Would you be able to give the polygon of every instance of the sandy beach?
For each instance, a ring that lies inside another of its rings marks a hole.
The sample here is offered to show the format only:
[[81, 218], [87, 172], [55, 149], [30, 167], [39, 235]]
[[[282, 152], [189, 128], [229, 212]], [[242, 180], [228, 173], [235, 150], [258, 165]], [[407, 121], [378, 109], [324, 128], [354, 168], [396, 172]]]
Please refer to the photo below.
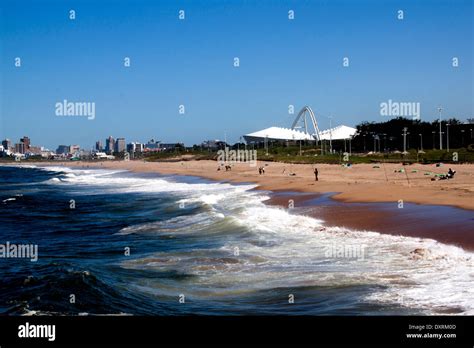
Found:
[[[192, 175], [214, 180], [238, 183], [247, 182], [258, 184], [258, 189], [274, 191], [290, 191], [316, 193], [335, 193], [332, 198], [345, 202], [392, 202], [397, 209], [400, 201], [423, 204], [452, 206], [465, 209], [474, 210], [474, 165], [470, 164], [442, 165], [438, 167], [433, 164], [428, 165], [416, 164], [404, 166], [400, 164], [357, 164], [350, 167], [330, 164], [318, 164], [319, 181], [315, 181], [313, 172], [315, 165], [305, 164], [292, 164], [259, 161], [255, 168], [246, 163], [236, 163], [229, 172], [222, 167], [218, 172], [218, 163], [214, 161], [190, 161], [166, 162], [116, 161], [92, 163], [76, 162], [68, 162], [63, 164], [69, 166], [88, 166], [119, 169], [124, 169], [136, 172], [153, 172], [165, 174]], [[457, 172], [453, 180], [441, 180], [431, 181], [435, 174], [446, 174], [450, 167]], [[259, 176], [258, 169], [261, 165], [265, 167], [265, 174]], [[405, 172], [398, 172], [403, 168]]]

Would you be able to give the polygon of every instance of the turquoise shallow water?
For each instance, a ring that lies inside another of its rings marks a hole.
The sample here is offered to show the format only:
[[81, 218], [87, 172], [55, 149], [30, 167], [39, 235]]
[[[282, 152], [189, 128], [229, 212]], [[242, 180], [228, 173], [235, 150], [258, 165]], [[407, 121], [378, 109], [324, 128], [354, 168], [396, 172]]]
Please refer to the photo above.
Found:
[[[304, 215], [304, 209], [286, 209], [264, 205], [269, 193], [254, 191], [252, 185], [234, 185], [210, 182], [192, 177], [167, 177], [108, 170], [22, 167], [0, 167], [2, 182], [0, 190], [0, 243], [33, 244], [38, 245], [38, 262], [16, 258], [0, 258], [0, 313], [13, 315], [34, 314], [61, 314], [210, 315], [340, 315], [472, 313], [473, 303], [472, 281], [473, 277], [472, 253], [427, 239], [382, 235], [372, 231], [355, 231], [337, 227], [327, 227], [321, 219]], [[415, 261], [409, 252], [418, 247], [429, 249], [430, 255]], [[76, 207], [71, 210], [71, 199]]]

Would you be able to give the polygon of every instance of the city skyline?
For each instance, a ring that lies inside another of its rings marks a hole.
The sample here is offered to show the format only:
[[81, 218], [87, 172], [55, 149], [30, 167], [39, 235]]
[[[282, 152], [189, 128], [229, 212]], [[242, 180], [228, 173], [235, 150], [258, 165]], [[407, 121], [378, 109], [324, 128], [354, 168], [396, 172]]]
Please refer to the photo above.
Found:
[[[118, 137], [108, 136], [103, 143], [100, 139], [90, 146], [79, 144], [75, 144], [64, 142], [58, 145], [56, 149], [46, 147], [41, 144], [33, 144], [29, 136], [22, 136], [17, 143], [8, 138], [2, 139], [0, 151], [10, 151], [10, 154], [31, 154], [50, 153], [74, 155], [76, 153], [105, 153], [109, 155], [128, 152], [132, 154], [138, 152], [149, 152], [173, 149], [177, 146], [182, 146], [190, 148], [197, 146], [202, 148], [215, 147], [216, 143], [235, 146], [248, 136], [255, 137], [254, 133], [240, 138], [238, 142], [233, 143], [217, 139], [205, 139], [190, 146], [181, 142], [167, 143], [157, 140], [153, 137], [146, 141], [128, 140], [124, 137]], [[445, 143], [449, 153], [449, 144], [456, 144], [461, 147], [469, 145], [463, 140], [472, 141], [474, 133], [473, 132], [474, 118], [470, 118], [465, 121], [454, 119], [443, 120], [438, 129], [439, 119], [432, 122], [426, 122], [400, 117], [391, 121], [403, 122], [404, 126], [402, 137], [396, 136], [389, 136], [390, 140], [403, 139], [404, 149], [407, 141], [409, 146], [411, 138], [419, 139], [419, 149], [423, 150], [423, 135], [418, 132], [427, 132], [433, 135], [432, 145], [434, 149], [439, 146], [442, 151], [442, 144]], [[351, 140], [364, 139], [364, 152], [366, 151], [365, 140], [366, 136], [374, 140], [374, 152], [376, 152], [376, 145], [378, 141], [378, 151], [381, 151], [380, 138], [386, 139], [387, 135], [382, 132], [367, 131], [367, 127], [383, 125], [385, 123], [373, 123], [362, 123], [358, 125], [359, 129], [355, 134], [351, 136]], [[398, 148], [385, 147], [386, 143], [384, 139], [384, 152], [393, 150]], [[321, 137], [325, 134], [330, 130], [320, 132]], [[266, 139], [259, 141], [266, 146]], [[449, 128], [452, 128], [452, 134], [449, 138]], [[260, 142], [252, 138], [251, 143]], [[414, 129], [416, 133], [409, 132], [410, 129]], [[336, 133], [339, 126], [333, 128]], [[456, 135], [461, 138], [456, 140]], [[249, 140], [243, 142], [249, 144]], [[322, 141], [320, 146], [324, 148]], [[438, 135], [441, 143], [437, 140]], [[277, 142], [280, 140], [272, 139]], [[467, 136], [463, 137], [466, 132]]]
[[[112, 136], [105, 138], [105, 147], [101, 140], [97, 140], [93, 146], [86, 146], [79, 144], [70, 144], [66, 142], [62, 142], [53, 148], [46, 147], [41, 144], [32, 144], [30, 137], [24, 136], [17, 142], [13, 141], [9, 138], [2, 139], [1, 144], [5, 150], [12, 150], [17, 153], [22, 154], [28, 153], [27, 150], [32, 149], [31, 154], [35, 151], [41, 151], [61, 153], [73, 153], [72, 148], [76, 151], [83, 150], [85, 151], [115, 153], [125, 152], [125, 151], [129, 152], [129, 147], [133, 146], [133, 152], [135, 152], [137, 147], [142, 151], [145, 149], [159, 149], [162, 145], [180, 144], [182, 143], [163, 143], [152, 138], [145, 142], [137, 141], [133, 141], [127, 142], [125, 137], [119, 137], [115, 138]], [[206, 140], [201, 143], [203, 143], [210, 140]], [[18, 150], [21, 146], [22, 150]]]

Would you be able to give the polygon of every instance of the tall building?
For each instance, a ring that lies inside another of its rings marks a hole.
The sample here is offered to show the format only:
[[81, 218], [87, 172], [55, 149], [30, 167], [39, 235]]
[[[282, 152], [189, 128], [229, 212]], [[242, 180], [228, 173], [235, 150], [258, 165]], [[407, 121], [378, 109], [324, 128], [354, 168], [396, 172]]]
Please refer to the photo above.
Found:
[[143, 152], [144, 150], [144, 144], [136, 142], [135, 145], [135, 152]]
[[126, 147], [125, 138], [117, 138], [117, 141], [115, 143], [115, 152], [119, 152], [118, 153], [126, 151]]
[[114, 152], [115, 146], [115, 141], [113, 137], [111, 136], [109, 136], [106, 140], [106, 146], [105, 150], [108, 154], [112, 154]]
[[143, 152], [144, 148], [144, 145], [141, 143], [136, 142], [132, 142], [132, 143], [127, 144], [127, 152], [132, 153], [136, 153]]
[[95, 150], [99, 152], [102, 152], [103, 150], [102, 142], [100, 140], [96, 142], [95, 146]]
[[20, 139], [20, 142], [24, 144], [25, 149], [26, 150], [24, 151], [29, 150], [31, 142], [29, 137], [25, 136], [24, 137]]
[[6, 139], [2, 141], [2, 144], [5, 150], [10, 150], [12, 146], [11, 140], [10, 139]]
[[15, 153], [17, 153], [24, 154], [25, 152], [25, 144], [22, 142], [18, 143], [16, 143], [15, 146]]
[[70, 147], [66, 145], [59, 145], [56, 151], [57, 154], [68, 154], [69, 152]]
[[70, 145], [69, 148], [69, 152], [70, 154], [74, 154], [80, 151], [80, 146], [78, 145]]

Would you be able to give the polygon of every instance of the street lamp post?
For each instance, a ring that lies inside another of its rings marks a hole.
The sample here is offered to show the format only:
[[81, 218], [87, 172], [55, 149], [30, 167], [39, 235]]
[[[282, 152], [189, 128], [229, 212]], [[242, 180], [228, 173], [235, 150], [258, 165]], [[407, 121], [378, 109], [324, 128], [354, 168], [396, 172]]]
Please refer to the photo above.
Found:
[[449, 152], [449, 128], [450, 124], [448, 123], [446, 124], [447, 132], [447, 152]]
[[403, 154], [406, 154], [407, 153], [406, 148], [407, 143], [406, 142], [407, 129], [409, 128], [405, 127], [403, 129], [403, 150], [404, 148]]
[[443, 110], [441, 106], [438, 107], [439, 117], [439, 127], [440, 143], [440, 150], [442, 150], [442, 128], [441, 115], [441, 111]]
[[292, 137], [293, 141], [293, 145], [295, 145], [295, 136], [293, 133]]
[[332, 155], [332, 149], [333, 151], [332, 146], [332, 116], [329, 116], [330, 126], [330, 152]]

